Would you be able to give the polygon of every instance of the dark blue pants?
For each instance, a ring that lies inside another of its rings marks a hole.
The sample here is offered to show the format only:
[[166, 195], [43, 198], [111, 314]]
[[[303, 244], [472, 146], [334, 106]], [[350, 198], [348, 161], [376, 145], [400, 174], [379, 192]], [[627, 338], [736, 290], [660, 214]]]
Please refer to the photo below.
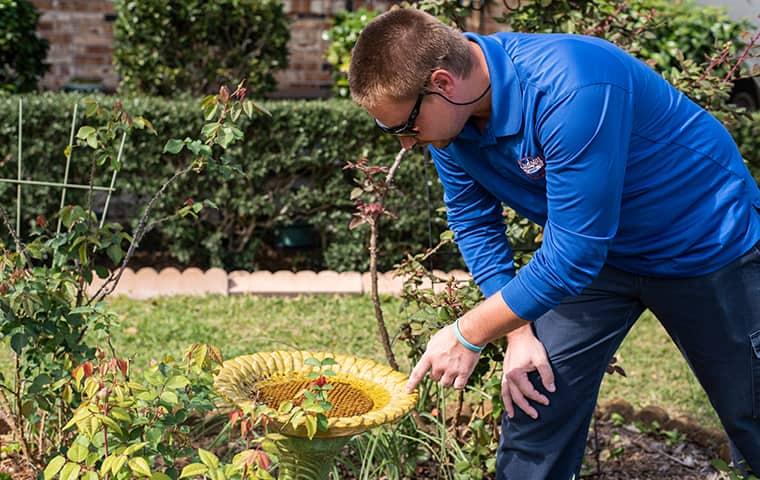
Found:
[[535, 387], [550, 399], [549, 407], [532, 403], [540, 415], [534, 421], [518, 408], [512, 420], [504, 414], [497, 463], [498, 480], [569, 480], [580, 471], [589, 426], [606, 366], [633, 324], [647, 307], [653, 312], [680, 350], [706, 392], [732, 442], [755, 473], [760, 471], [760, 243], [744, 256], [712, 274], [687, 279], [667, 279], [638, 276], [606, 266], [594, 282], [578, 296], [568, 299], [533, 323], [534, 333], [546, 348], [555, 376], [556, 392], [550, 393], [543, 388], [536, 372], [529, 376]]

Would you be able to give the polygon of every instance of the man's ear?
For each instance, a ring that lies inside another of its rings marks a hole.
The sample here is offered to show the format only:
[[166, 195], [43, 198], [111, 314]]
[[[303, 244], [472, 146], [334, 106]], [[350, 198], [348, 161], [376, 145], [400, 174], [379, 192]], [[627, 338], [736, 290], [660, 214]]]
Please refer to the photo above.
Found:
[[450, 97], [454, 94], [458, 79], [447, 70], [443, 69], [437, 69], [431, 74], [429, 86], [428, 85], [429, 90], [438, 92]]

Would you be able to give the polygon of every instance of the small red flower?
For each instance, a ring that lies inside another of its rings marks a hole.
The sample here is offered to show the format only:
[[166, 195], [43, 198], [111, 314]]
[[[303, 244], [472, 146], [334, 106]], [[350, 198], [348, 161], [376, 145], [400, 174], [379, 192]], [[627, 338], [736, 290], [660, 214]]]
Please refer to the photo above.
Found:
[[254, 425], [253, 421], [249, 418], [242, 421], [240, 425], [241, 437], [246, 437], [249, 432], [253, 430], [254, 426]]
[[260, 450], [256, 450], [255, 460], [260, 469], [269, 470], [271, 465], [271, 461], [268, 455], [264, 451]]
[[241, 418], [243, 414], [242, 410], [235, 410], [229, 414], [229, 422], [233, 425], [235, 425], [240, 418]]
[[184, 205], [187, 206], [192, 206], [194, 203], [194, 201], [192, 197], [188, 197], [184, 202]]
[[323, 376], [318, 377], [314, 382], [315, 385], [319, 387], [323, 387], [326, 383], [327, 385], [327, 380], [325, 376], [321, 375]]
[[41, 228], [42, 228], [46, 227], [47, 223], [46, 217], [42, 215], [38, 215], [35, 221], [37, 226]]
[[94, 368], [92, 363], [89, 361], [87, 361], [82, 364], [82, 366], [84, 373], [84, 378], [86, 378], [90, 377], [93, 373]]
[[116, 361], [118, 369], [120, 370], [124, 377], [126, 377], [128, 372], [128, 361], [123, 359], [117, 359]]
[[230, 93], [226, 86], [221, 86], [219, 92], [219, 98], [223, 104], [228, 102], [230, 97]]

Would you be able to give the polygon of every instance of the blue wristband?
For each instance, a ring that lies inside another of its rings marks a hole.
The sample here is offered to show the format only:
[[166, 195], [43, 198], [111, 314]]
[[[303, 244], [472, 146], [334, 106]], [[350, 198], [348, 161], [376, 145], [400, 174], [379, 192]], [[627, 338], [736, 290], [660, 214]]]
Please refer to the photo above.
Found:
[[459, 318], [453, 324], [455, 335], [457, 339], [464, 347], [473, 352], [477, 353], [481, 353], [485, 346], [478, 346], [471, 343], [465, 339], [461, 332], [459, 325]]

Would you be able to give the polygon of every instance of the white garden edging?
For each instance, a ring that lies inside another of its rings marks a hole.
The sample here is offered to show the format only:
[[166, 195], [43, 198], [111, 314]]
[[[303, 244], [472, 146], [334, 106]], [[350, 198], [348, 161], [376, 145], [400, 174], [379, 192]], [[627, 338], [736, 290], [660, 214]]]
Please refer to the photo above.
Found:
[[[141, 268], [136, 272], [129, 268], [125, 270], [118, 285], [113, 294], [138, 299], [177, 295], [201, 295], [212, 294], [225, 295], [248, 294], [272, 295], [327, 294], [368, 294], [371, 289], [370, 273], [323, 271], [319, 272], [307, 271], [292, 272], [288, 271], [271, 272], [267, 271], [235, 271], [228, 273], [221, 269], [213, 268], [204, 272], [197, 268], [188, 268], [183, 271], [170, 267], [157, 271], [152, 268]], [[378, 274], [378, 290], [380, 294], [391, 295], [399, 295], [402, 291], [404, 279], [389, 272]], [[470, 274], [459, 269], [448, 272], [433, 270], [434, 274], [441, 278], [453, 277], [458, 280], [470, 280]], [[104, 282], [96, 277], [90, 287], [91, 292], [96, 291]], [[430, 282], [425, 282], [424, 286], [430, 289]], [[441, 289], [443, 285], [436, 285], [436, 289]]]

